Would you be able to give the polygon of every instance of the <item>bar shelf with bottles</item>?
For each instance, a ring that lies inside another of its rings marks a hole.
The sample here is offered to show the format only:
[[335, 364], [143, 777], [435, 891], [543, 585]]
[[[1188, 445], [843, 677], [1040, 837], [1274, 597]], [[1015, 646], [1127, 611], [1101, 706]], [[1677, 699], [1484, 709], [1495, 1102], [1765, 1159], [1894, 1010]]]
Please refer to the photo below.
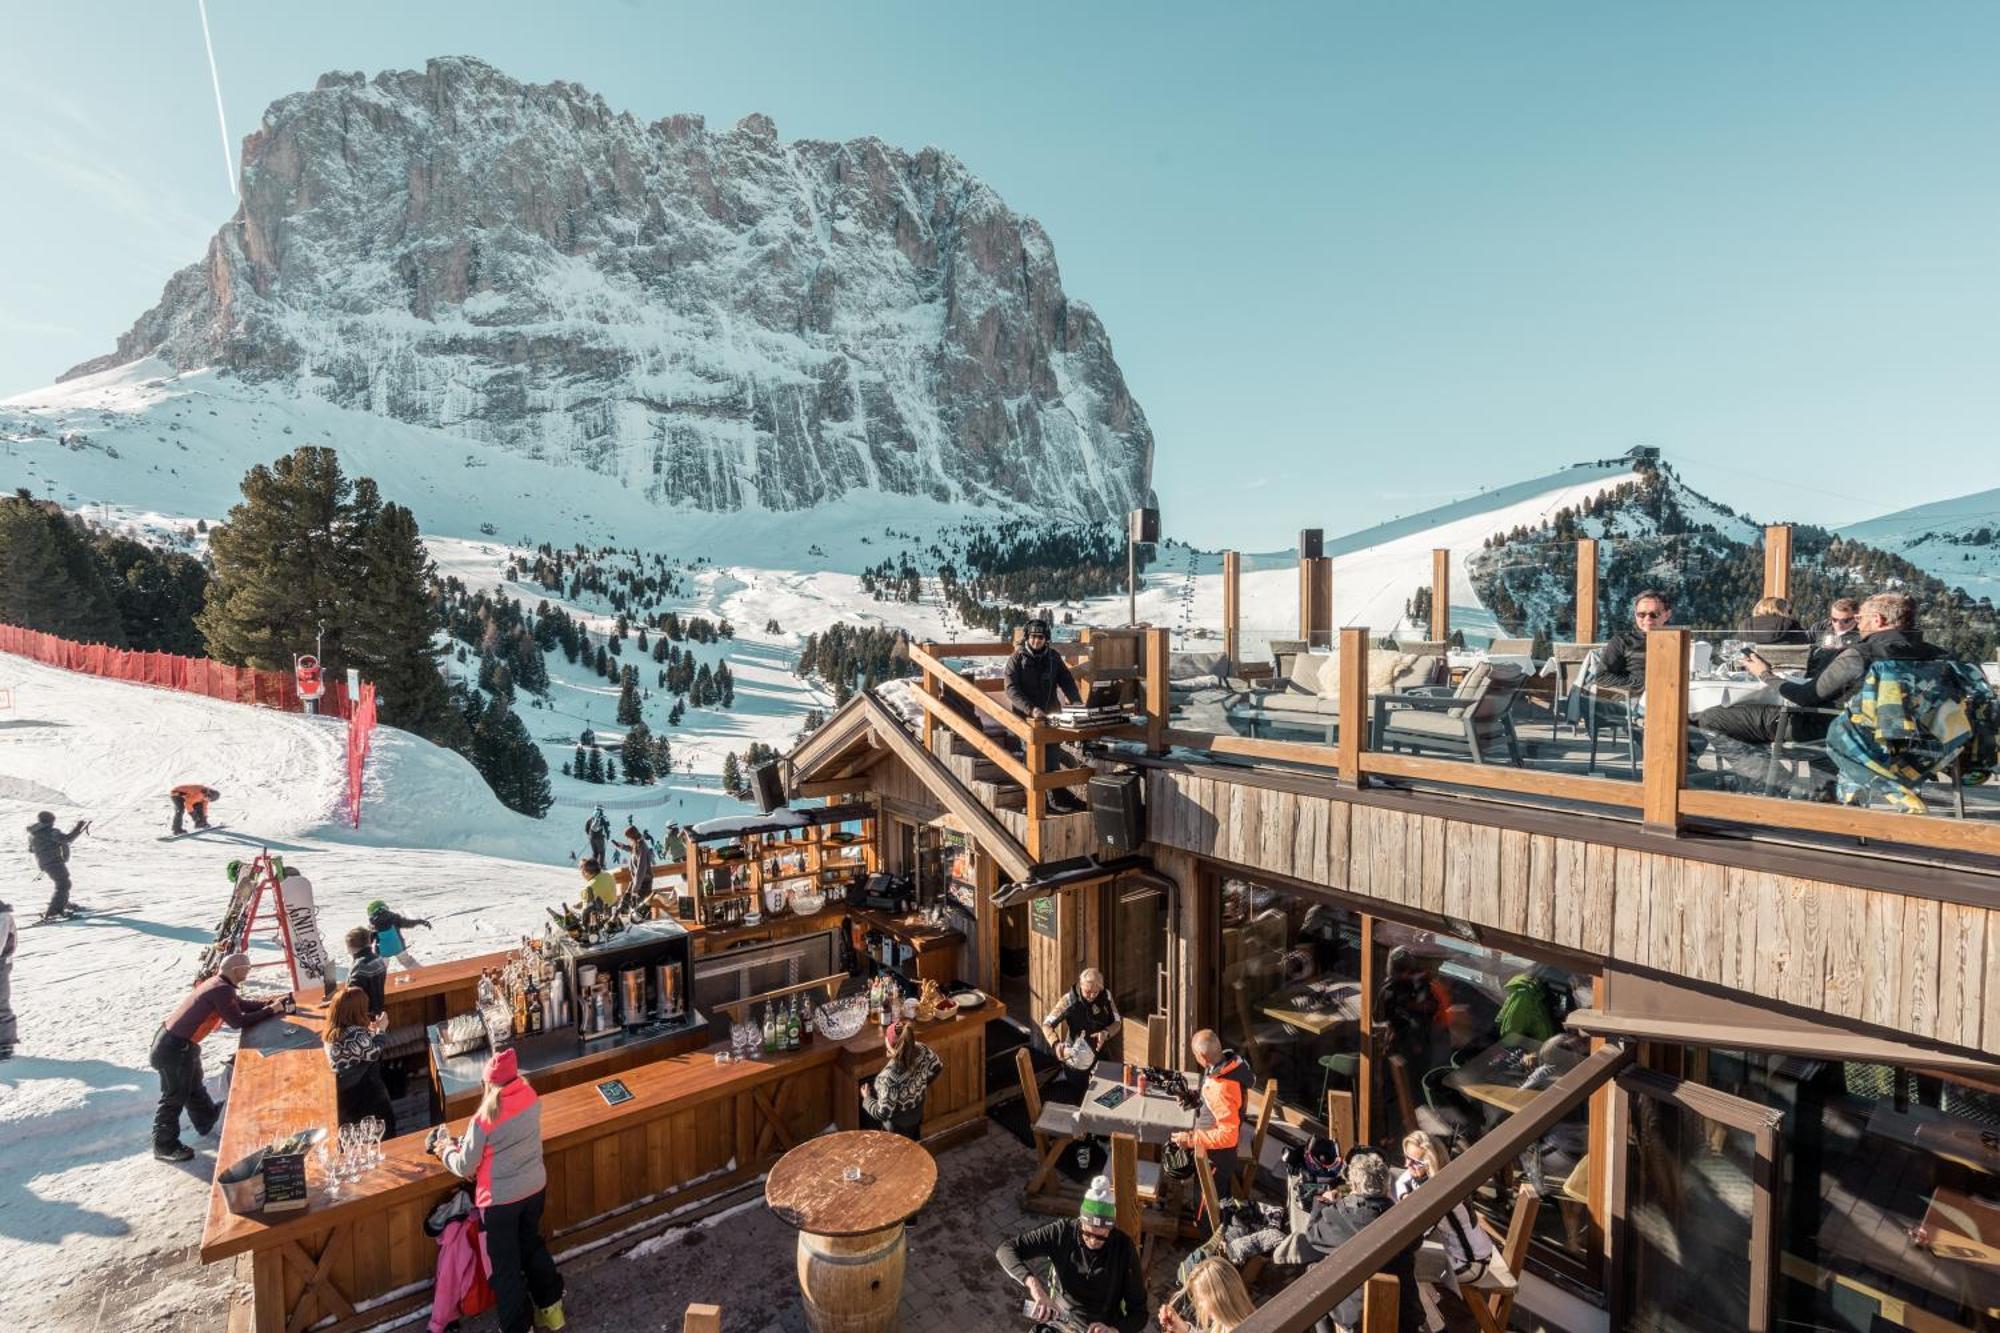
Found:
[[643, 919], [649, 905], [629, 896], [616, 904], [552, 909], [543, 935], [526, 937], [499, 965], [485, 970], [479, 979], [475, 1012], [428, 1026], [433, 1093], [444, 1116], [459, 1116], [478, 1102], [484, 1063], [496, 1049], [512, 1047], [523, 1071], [544, 1091], [599, 1079], [646, 1062], [704, 1046], [710, 1039], [707, 1020], [691, 1004], [691, 950], [687, 931], [677, 921]]
[[724, 819], [694, 826], [688, 833], [687, 894], [675, 905], [678, 917], [713, 931], [758, 926], [771, 918], [788, 915], [808, 916], [840, 904], [877, 868], [875, 810], [872, 804], [852, 804], [782, 811], [765, 818]]

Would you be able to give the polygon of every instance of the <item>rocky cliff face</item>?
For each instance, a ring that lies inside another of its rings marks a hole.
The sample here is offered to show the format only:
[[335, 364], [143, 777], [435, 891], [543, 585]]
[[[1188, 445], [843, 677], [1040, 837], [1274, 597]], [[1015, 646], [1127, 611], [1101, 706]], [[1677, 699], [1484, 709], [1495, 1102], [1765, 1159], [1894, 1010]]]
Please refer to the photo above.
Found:
[[324, 75], [314, 89], [275, 102], [244, 146], [241, 209], [107, 357], [72, 370], [73, 376], [154, 354], [183, 369], [222, 365], [251, 380], [292, 382], [299, 392], [611, 474], [660, 501], [711, 510], [803, 508], [860, 487], [978, 505], [1024, 505], [1072, 518], [1106, 518], [1147, 498], [1152, 438], [1093, 312], [1064, 295], [1050, 240], [951, 157], [929, 147], [913, 155], [875, 141], [785, 143], [762, 115], [714, 133], [695, 115], [642, 124], [574, 84], [524, 85], [472, 59], [438, 59], [419, 72]]

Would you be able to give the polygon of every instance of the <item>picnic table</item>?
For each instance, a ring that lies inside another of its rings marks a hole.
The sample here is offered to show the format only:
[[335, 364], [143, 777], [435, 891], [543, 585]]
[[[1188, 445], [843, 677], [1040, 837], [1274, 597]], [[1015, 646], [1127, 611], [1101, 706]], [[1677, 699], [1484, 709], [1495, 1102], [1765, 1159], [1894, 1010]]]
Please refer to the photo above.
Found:
[[[1065, 1109], [1072, 1121], [1074, 1135], [1104, 1135], [1111, 1143], [1111, 1175], [1120, 1227], [1137, 1243], [1141, 1238], [1137, 1147], [1139, 1143], [1166, 1144], [1174, 1133], [1194, 1129], [1207, 1113], [1183, 1105], [1175, 1095], [1150, 1089], [1143, 1094], [1122, 1084], [1122, 1064], [1103, 1062], [1096, 1066], [1079, 1105]], [[1199, 1076], [1189, 1076], [1189, 1086], [1196, 1086]]]
[[1360, 985], [1356, 982], [1320, 980], [1292, 989], [1273, 997], [1260, 1007], [1261, 1013], [1283, 1024], [1309, 1033], [1316, 1037], [1324, 1035], [1338, 1026], [1358, 1024], [1360, 1019]]

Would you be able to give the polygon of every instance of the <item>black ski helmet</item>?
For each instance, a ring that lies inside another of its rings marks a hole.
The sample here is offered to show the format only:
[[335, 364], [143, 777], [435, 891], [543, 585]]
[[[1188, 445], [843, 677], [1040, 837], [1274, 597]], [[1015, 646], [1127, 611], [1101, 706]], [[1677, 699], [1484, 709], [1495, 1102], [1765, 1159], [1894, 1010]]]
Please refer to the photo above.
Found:
[[1027, 620], [1023, 634], [1024, 640], [1033, 637], [1038, 634], [1046, 639], [1052, 637], [1050, 623], [1044, 618], [1037, 617]]
[[56, 816], [53, 811], [44, 811], [38, 812], [37, 819], [38, 823], [46, 825], [53, 825], [56, 820]]

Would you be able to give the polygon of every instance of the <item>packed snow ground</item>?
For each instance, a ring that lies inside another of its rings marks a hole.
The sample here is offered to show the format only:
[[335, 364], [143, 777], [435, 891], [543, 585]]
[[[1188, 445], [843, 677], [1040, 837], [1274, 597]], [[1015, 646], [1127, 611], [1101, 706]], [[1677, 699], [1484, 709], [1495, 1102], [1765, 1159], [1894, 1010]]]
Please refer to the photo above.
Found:
[[[0, 690], [11, 691], [12, 706], [0, 711], [0, 824], [8, 833], [4, 895], [22, 918], [38, 916], [51, 888], [26, 855], [23, 831], [39, 809], [94, 821], [70, 860], [76, 899], [105, 914], [23, 933], [12, 980], [21, 1041], [16, 1059], [0, 1064], [0, 1272], [0, 1322], [19, 1328], [213, 1328], [226, 1270], [202, 1270], [192, 1260], [205, 1209], [215, 1141], [190, 1139], [199, 1156], [180, 1168], [150, 1157], [150, 1119], [158, 1082], [146, 1062], [153, 1032], [184, 993], [227, 902], [226, 861], [269, 847], [312, 880], [328, 937], [364, 920], [363, 904], [377, 896], [436, 925], [412, 935], [416, 953], [441, 958], [491, 950], [536, 924], [544, 905], [573, 890], [576, 875], [549, 850], [551, 829], [501, 808], [465, 760], [393, 729], [380, 730], [361, 830], [341, 824], [345, 737], [341, 724], [87, 677], [0, 655]], [[229, 827], [166, 843], [169, 786], [198, 779], [222, 791], [214, 817]], [[221, 1032], [207, 1044], [211, 1072], [233, 1048], [234, 1036]], [[253, 973], [253, 985], [275, 985], [276, 970]]]

